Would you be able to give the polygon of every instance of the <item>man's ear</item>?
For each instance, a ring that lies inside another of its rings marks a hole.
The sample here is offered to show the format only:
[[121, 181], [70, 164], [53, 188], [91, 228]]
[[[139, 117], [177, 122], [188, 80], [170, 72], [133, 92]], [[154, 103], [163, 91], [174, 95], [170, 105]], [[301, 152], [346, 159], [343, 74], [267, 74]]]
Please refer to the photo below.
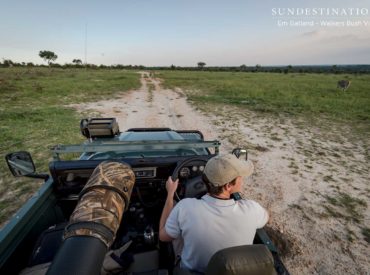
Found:
[[227, 191], [231, 191], [231, 190], [233, 186], [233, 185], [230, 184], [230, 183], [226, 183], [228, 184], [224, 185], [224, 190]]

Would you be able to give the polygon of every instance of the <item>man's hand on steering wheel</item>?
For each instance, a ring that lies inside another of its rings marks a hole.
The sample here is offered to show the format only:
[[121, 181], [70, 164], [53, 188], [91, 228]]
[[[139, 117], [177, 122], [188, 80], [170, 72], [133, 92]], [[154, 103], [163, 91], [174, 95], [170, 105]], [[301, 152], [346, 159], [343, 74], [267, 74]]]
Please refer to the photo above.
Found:
[[178, 187], [179, 181], [179, 179], [176, 179], [174, 182], [171, 177], [172, 176], [169, 176], [166, 183], [166, 188], [168, 195], [171, 195], [173, 197]]

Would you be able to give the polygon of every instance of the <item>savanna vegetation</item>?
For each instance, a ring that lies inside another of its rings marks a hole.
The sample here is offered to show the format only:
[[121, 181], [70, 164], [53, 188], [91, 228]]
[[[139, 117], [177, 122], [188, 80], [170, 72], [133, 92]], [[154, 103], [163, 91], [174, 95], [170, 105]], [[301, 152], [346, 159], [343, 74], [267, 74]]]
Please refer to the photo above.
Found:
[[12, 177], [4, 160], [4, 156], [11, 151], [26, 150], [31, 152], [36, 166], [40, 172], [47, 172], [47, 165], [51, 156], [48, 147], [61, 143], [76, 143], [83, 140], [79, 129], [79, 122], [82, 116], [67, 106], [70, 104], [95, 101], [113, 96], [118, 92], [123, 92], [140, 86], [139, 75], [133, 71], [113, 70], [97, 70], [41, 68], [0, 68], [0, 174], [0, 224], [6, 220], [10, 214], [17, 210], [40, 185], [40, 181]]
[[[348, 75], [326, 74], [307, 74], [291, 73], [287, 74], [273, 73], [211, 72], [160, 71], [157, 76], [164, 79], [164, 85], [168, 87], [181, 87], [187, 90], [189, 99], [201, 104], [207, 102], [237, 105], [252, 110], [265, 113], [309, 116], [313, 117], [324, 116], [334, 120], [349, 122], [369, 129], [370, 113], [370, 75]], [[337, 88], [337, 82], [342, 79], [349, 79], [352, 83], [346, 91]]]

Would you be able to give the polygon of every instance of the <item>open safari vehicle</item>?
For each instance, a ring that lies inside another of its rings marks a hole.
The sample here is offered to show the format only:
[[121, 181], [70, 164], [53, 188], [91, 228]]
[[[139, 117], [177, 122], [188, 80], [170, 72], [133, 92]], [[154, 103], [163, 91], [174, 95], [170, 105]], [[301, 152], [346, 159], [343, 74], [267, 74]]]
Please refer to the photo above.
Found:
[[[45, 179], [45, 183], [13, 217], [0, 233], [0, 274], [189, 274], [193, 274], [175, 266], [176, 261], [171, 243], [159, 242], [158, 235], [159, 220], [167, 195], [165, 184], [169, 175], [181, 179], [176, 196], [178, 200], [189, 197], [199, 198], [207, 192], [201, 177], [207, 160], [219, 153], [220, 142], [216, 141], [205, 141], [201, 132], [184, 130], [177, 131], [166, 128], [135, 128], [120, 133], [115, 118], [83, 119], [80, 126], [82, 134], [88, 139], [82, 145], [58, 145], [52, 148], [53, 158], [49, 165], [49, 174], [37, 174], [31, 155], [26, 152], [9, 153], [6, 158], [9, 167], [14, 176], [22, 176]], [[263, 228], [257, 231], [253, 245], [228, 248], [218, 252], [211, 258], [206, 274], [288, 274], [273, 244]], [[237, 149], [232, 152], [240, 158], [247, 158], [246, 150]], [[71, 160], [70, 153], [78, 156], [76, 160]]]

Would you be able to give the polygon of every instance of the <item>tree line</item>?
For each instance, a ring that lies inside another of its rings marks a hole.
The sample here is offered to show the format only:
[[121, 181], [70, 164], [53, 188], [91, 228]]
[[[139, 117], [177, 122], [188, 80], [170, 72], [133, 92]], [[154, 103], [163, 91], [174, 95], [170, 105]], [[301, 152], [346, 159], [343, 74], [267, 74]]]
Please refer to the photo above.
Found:
[[120, 64], [110, 65], [83, 64], [82, 60], [77, 58], [72, 60], [72, 63], [67, 63], [62, 65], [54, 62], [58, 57], [53, 51], [44, 50], [39, 52], [39, 57], [43, 59], [48, 65], [40, 64], [35, 64], [31, 62], [14, 62], [9, 59], [3, 59], [3, 62], [0, 61], [0, 67], [42, 67], [65, 68], [78, 68], [101, 69], [129, 69], [140, 70], [144, 69], [149, 70], [184, 70], [188, 71], [199, 70], [203, 71], [240, 72], [261, 72], [284, 73], [286, 74], [291, 73], [333, 73], [337, 74], [346, 73], [362, 73], [366, 74], [370, 73], [370, 65], [299, 65], [291, 66], [293, 65], [281, 66], [263, 66], [259, 64], [252, 66], [248, 66], [244, 64], [237, 66], [206, 66], [206, 62], [200, 61], [194, 66], [176, 66], [172, 64], [171, 66], [151, 66], [149, 67], [141, 65], [124, 65]]

